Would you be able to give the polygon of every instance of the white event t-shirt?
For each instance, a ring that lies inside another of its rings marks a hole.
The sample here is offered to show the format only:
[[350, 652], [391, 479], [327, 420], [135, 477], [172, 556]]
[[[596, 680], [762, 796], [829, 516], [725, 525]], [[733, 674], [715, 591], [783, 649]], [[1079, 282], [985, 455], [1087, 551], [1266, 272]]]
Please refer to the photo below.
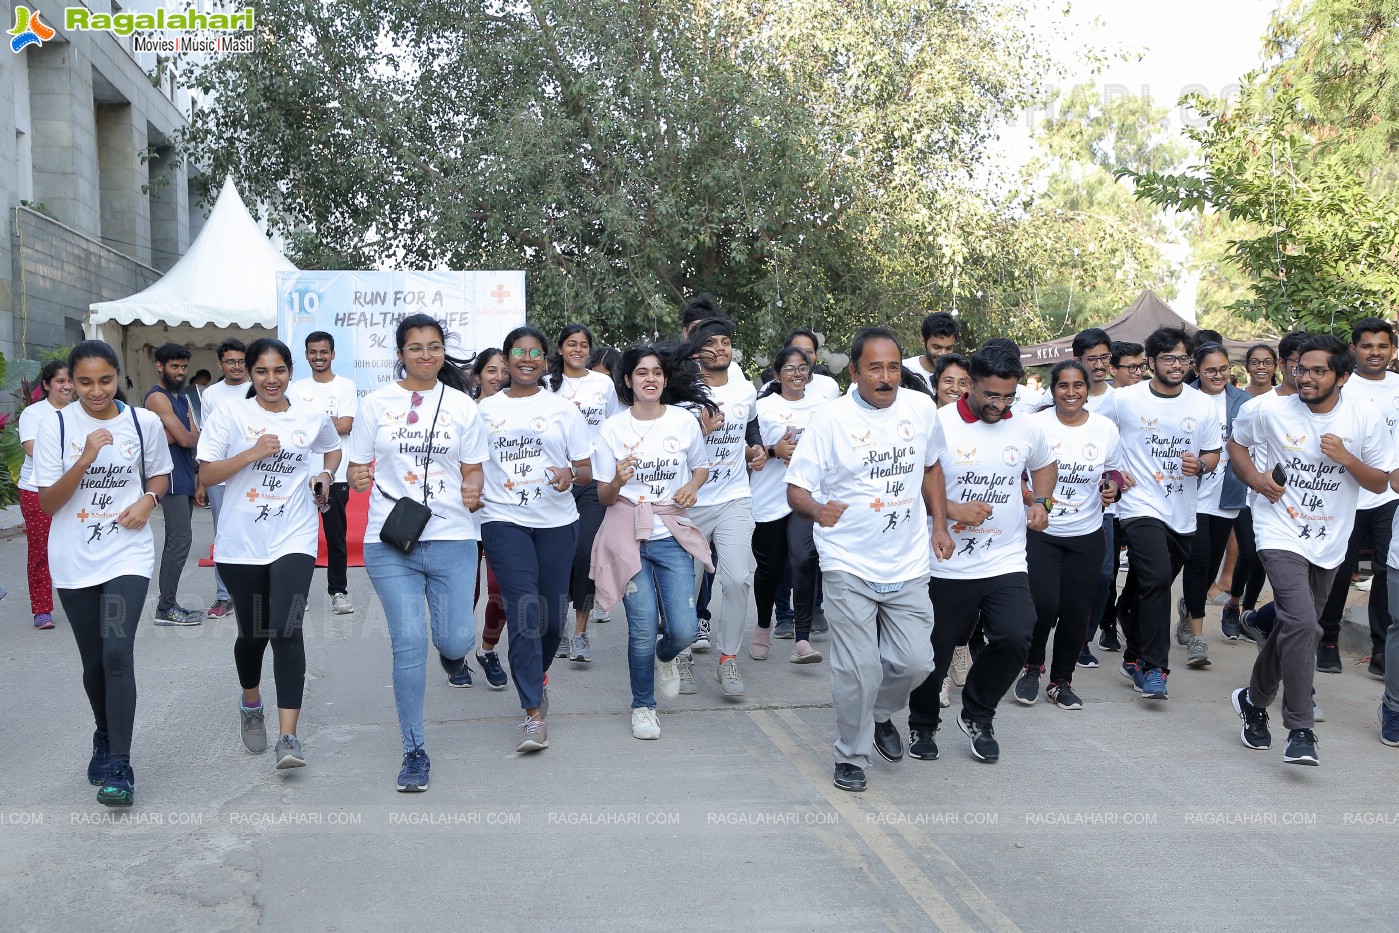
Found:
[[[253, 387], [249, 378], [238, 385], [230, 385], [225, 381], [220, 381], [207, 386], [201, 394], [202, 423], [209, 420], [219, 405], [228, 401], [245, 400], [248, 396], [248, 392]], [[347, 465], [342, 459], [342, 468]], [[215, 484], [221, 487], [225, 484]]]
[[1105, 471], [1122, 469], [1122, 455], [1119, 432], [1115, 424], [1105, 416], [1090, 411], [1086, 422], [1075, 426], [1065, 425], [1051, 407], [1028, 417], [1040, 427], [1058, 465], [1058, 476], [1054, 494], [1055, 502], [1045, 533], [1058, 537], [1074, 537], [1102, 531], [1103, 511], [1099, 487]]
[[[21, 444], [36, 441], [42, 422], [58, 410], [45, 398], [26, 406], [21, 412], [18, 423], [18, 433]], [[32, 481], [33, 465], [33, 455], [26, 452], [17, 485], [18, 489], [37, 492], [37, 487]]]
[[933, 438], [934, 402], [918, 391], [899, 390], [890, 406], [880, 410], [866, 405], [857, 392], [818, 407], [811, 417], [786, 473], [786, 483], [809, 491], [817, 502], [839, 501], [848, 506], [833, 527], [814, 526], [814, 537], [822, 572], [845, 571], [871, 583], [884, 584], [927, 580], [931, 555], [922, 485], [925, 472], [938, 458]]
[[[756, 406], [763, 447], [775, 445], [791, 429], [794, 439], [799, 441], [814, 411], [826, 403], [827, 399], [813, 395], [809, 388], [801, 400], [788, 401], [778, 391], [757, 400]], [[755, 522], [775, 521], [790, 513], [787, 497], [787, 464], [780, 459], [768, 458], [762, 469], [750, 474], [753, 518]]]
[[934, 383], [934, 374], [924, 369], [922, 364], [924, 359], [921, 355], [903, 360], [902, 365], [916, 374], [927, 384], [930, 392], [936, 397], [937, 389]]
[[1038, 470], [1054, 462], [1053, 453], [1038, 420], [1019, 413], [993, 424], [963, 417], [965, 401], [938, 409], [934, 431], [934, 443], [939, 449], [948, 505], [980, 501], [992, 505], [993, 513], [975, 528], [949, 519], [947, 527], [955, 545], [952, 557], [932, 564], [932, 576], [945, 579], [983, 579], [1010, 573], [1027, 572], [1026, 548], [1027, 512], [1022, 491], [1022, 473]]
[[497, 521], [537, 529], [560, 527], [578, 521], [578, 512], [572, 492], [558, 492], [552, 484], [553, 476], [546, 467], [570, 468], [572, 461], [589, 459], [594, 448], [585, 420], [576, 405], [542, 387], [531, 396], [513, 399], [504, 390], [478, 403], [478, 410], [487, 432], [490, 459], [485, 466], [484, 508], [480, 514], [482, 523]]
[[[1341, 390], [1342, 394], [1357, 400], [1367, 401], [1375, 406], [1375, 415], [1384, 419], [1390, 434], [1394, 435], [1399, 418], [1399, 374], [1386, 371], [1382, 380], [1368, 380], [1354, 372]], [[1359, 493], [1357, 509], [1372, 509], [1399, 498], [1399, 493], [1395, 493], [1388, 485], [1381, 493], [1374, 493], [1362, 488]]]
[[[347, 377], [337, 375], [327, 382], [318, 382], [312, 377], [292, 382], [287, 394], [293, 402], [319, 409], [332, 418], [336, 418], [355, 415], [358, 403], [355, 383]], [[334, 483], [347, 483], [348, 458], [343, 456], [334, 477]], [[348, 446], [349, 433], [340, 435], [342, 446]]]
[[230, 459], [251, 449], [264, 434], [276, 435], [282, 448], [274, 456], [261, 459], [237, 471], [225, 483], [226, 492], [215, 534], [214, 555], [219, 563], [266, 565], [288, 554], [317, 555], [319, 518], [308, 483], [323, 467], [323, 454], [341, 448], [340, 438], [326, 413], [319, 407], [288, 396], [289, 409], [278, 413], [264, 409], [255, 398], [222, 402], [205, 421], [196, 451], [197, 460], [207, 463]]
[[[707, 467], [709, 458], [699, 424], [692, 413], [684, 409], [667, 405], [658, 419], [637, 421], [628, 408], [606, 420], [599, 433], [593, 456], [593, 474], [598, 483], [609, 483], [616, 477], [618, 461], [634, 454], [638, 460], [633, 476], [619, 492], [619, 497], [635, 503], [671, 503], [675, 494], [690, 481], [695, 470]], [[652, 539], [671, 537], [670, 533], [658, 516], [653, 522]]]
[[709, 458], [707, 480], [698, 493], [696, 507], [703, 507], [721, 504], [750, 496], [745, 441], [747, 425], [754, 413], [756, 391], [749, 381], [729, 379], [723, 386], [706, 386], [709, 396], [719, 407], [724, 416], [723, 425], [703, 439]]
[[52, 516], [47, 555], [53, 584], [62, 590], [93, 586], [126, 574], [149, 578], [154, 570], [155, 552], [150, 523], [135, 531], [119, 526], [119, 515], [143, 496], [140, 459], [143, 445], [146, 479], [170, 474], [174, 467], [159, 416], [145, 409], [135, 409], [140, 435], [127, 405], [113, 419], [95, 420], [76, 402], [42, 420], [34, 449], [33, 481], [38, 489], [54, 486], [80, 458], [91, 432], [109, 430], [114, 441], [100, 450], [94, 463], [87, 470], [72, 497]]
[[[425, 492], [432, 514], [419, 540], [479, 540], [479, 523], [461, 500], [462, 464], [481, 464], [489, 458], [486, 436], [475, 402], [465, 394], [440, 383], [422, 393], [412, 393], [393, 381], [362, 398], [355, 418], [348, 455], [353, 464], [375, 463], [364, 542], [379, 543], [379, 531], [394, 504], [395, 499], [406, 496], [422, 503]], [[433, 432], [431, 458], [425, 456], [430, 428]], [[411, 404], [413, 394], [421, 396], [421, 402], [415, 409]], [[416, 410], [416, 422], [410, 425], [407, 418]]]
[[[1199, 477], [1197, 512], [1225, 518], [1235, 518], [1238, 513], [1238, 509], [1225, 509], [1220, 505], [1225, 475], [1228, 465], [1227, 450], [1221, 450], [1220, 458], [1214, 470]], [[1203, 394], [1214, 406], [1218, 419], [1221, 438], [1227, 438], [1229, 434], [1228, 413], [1228, 391], [1222, 391], [1216, 395]]]
[[1181, 470], [1181, 455], [1188, 450], [1196, 455], [1213, 450], [1224, 453], [1217, 412], [1206, 395], [1184, 384], [1177, 396], [1156, 395], [1148, 380], [1114, 392], [1115, 418], [1121, 437], [1125, 467], [1137, 484], [1125, 492], [1119, 503], [1119, 519], [1157, 518], [1177, 533], [1190, 534], [1195, 532], [1199, 484], [1197, 478], [1184, 476]]
[[556, 394], [573, 405], [584, 418], [590, 436], [595, 438], [604, 420], [624, 409], [616, 394], [615, 384], [608, 376], [589, 370], [581, 377], [576, 378], [565, 375], [561, 378], [562, 385]]
[[1320, 451], [1320, 438], [1327, 433], [1340, 437], [1348, 450], [1365, 464], [1389, 472], [1399, 463], [1385, 420], [1375, 417], [1370, 403], [1346, 395], [1344, 389], [1335, 407], [1326, 414], [1316, 414], [1296, 396], [1279, 397], [1268, 405], [1246, 405], [1235, 418], [1232, 440], [1248, 449], [1266, 443], [1271, 462], [1265, 467], [1269, 471], [1280, 463], [1286, 475], [1284, 495], [1276, 504], [1259, 495], [1251, 506], [1257, 549], [1277, 549], [1297, 554], [1323, 570], [1339, 566], [1345, 558], [1360, 487], [1351, 474]]

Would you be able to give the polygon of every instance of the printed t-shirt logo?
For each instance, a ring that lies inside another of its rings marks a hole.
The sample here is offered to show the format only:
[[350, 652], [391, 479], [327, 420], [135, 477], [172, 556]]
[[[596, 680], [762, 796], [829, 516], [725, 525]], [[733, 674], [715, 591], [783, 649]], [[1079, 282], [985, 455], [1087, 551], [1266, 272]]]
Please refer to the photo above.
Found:
[[1090, 442], [1085, 444], [1082, 450], [1082, 454], [1085, 460], [1091, 462], [1096, 461], [1099, 455], [1099, 451], [1096, 445]]
[[298, 429], [292, 432], [291, 438], [293, 445], [299, 448], [303, 448], [308, 446], [309, 440], [307, 433], [303, 429]]
[[491, 434], [503, 433], [508, 419], [502, 419], [499, 421], [488, 421], [489, 430]]
[[119, 451], [122, 458], [128, 462], [134, 461], [139, 452], [139, 442], [133, 439], [127, 439], [122, 442]]
[[1006, 465], [1014, 467], [1018, 465], [1020, 460], [1021, 454], [1019, 448], [1014, 446], [1006, 446], [1003, 451], [1003, 460]]
[[1197, 422], [1195, 418], [1188, 416], [1181, 420], [1180, 424], [1183, 431], [1188, 434], [1192, 433], [1196, 430]]
[[900, 421], [897, 427], [897, 432], [900, 439], [906, 441], [911, 439], [914, 435], [914, 427], [910, 420], [905, 419]]
[[867, 449], [873, 446], [872, 437], [872, 430], [864, 432], [862, 435], [852, 434], [849, 435], [853, 448], [856, 452]]
[[1139, 429], [1145, 431], [1154, 430], [1159, 422], [1159, 418], [1153, 418], [1149, 419], [1143, 416], [1139, 416]]
[[1306, 439], [1306, 435], [1294, 435], [1284, 432], [1284, 436], [1286, 440], [1284, 447], [1291, 450], [1301, 450], [1302, 446]]
[[973, 448], [966, 450], [957, 447], [956, 451], [959, 459], [954, 462], [960, 466], [975, 465], [977, 449]]
[[249, 425], [245, 427], [245, 439], [252, 441], [256, 440], [266, 433], [267, 428], [260, 428]]
[[739, 403], [732, 404], [732, 420], [736, 422], [746, 423], [748, 411], [746, 403]]
[[666, 453], [673, 454], [678, 452], [680, 448], [680, 443], [678, 437], [672, 436], [667, 436], [662, 443], [662, 448]]
[[547, 422], [545, 418], [537, 416], [530, 420], [529, 426], [532, 431], [537, 434], [543, 434], [547, 427]]

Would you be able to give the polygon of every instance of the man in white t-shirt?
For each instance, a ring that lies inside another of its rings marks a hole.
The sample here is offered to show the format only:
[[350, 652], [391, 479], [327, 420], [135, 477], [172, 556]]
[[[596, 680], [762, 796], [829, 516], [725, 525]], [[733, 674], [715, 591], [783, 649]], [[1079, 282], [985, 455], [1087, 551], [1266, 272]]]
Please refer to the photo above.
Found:
[[[1244, 407], [1234, 424], [1228, 450], [1236, 475], [1258, 494], [1252, 507], [1257, 549], [1274, 593], [1276, 622], [1259, 649], [1248, 687], [1234, 690], [1232, 704], [1243, 720], [1241, 739], [1248, 748], [1265, 749], [1271, 746], [1267, 710], [1281, 687], [1283, 724], [1289, 731], [1284, 763], [1318, 765], [1312, 698], [1319, 616], [1338, 570], [1344, 563], [1360, 489], [1378, 492], [1390, 485], [1390, 473], [1399, 463], [1387, 423], [1374, 415], [1371, 402], [1348, 394], [1355, 355], [1339, 339], [1323, 334], [1303, 343], [1296, 371], [1298, 394]], [[1253, 462], [1250, 449], [1266, 445], [1268, 462], [1261, 471]]]
[[[1317, 654], [1317, 671], [1338, 674], [1342, 669], [1338, 645], [1340, 628], [1353, 573], [1357, 567], [1359, 552], [1368, 545], [1375, 556], [1370, 562], [1373, 576], [1369, 591], [1368, 616], [1372, 647], [1369, 673], [1381, 677], [1385, 675], [1386, 635], [1391, 621], [1388, 605], [1388, 579], [1386, 562], [1380, 557], [1389, 553], [1399, 494], [1387, 487], [1377, 493], [1361, 490], [1344, 563], [1337, 573], [1320, 620], [1322, 635]], [[1392, 435], [1399, 420], [1399, 376], [1387, 369], [1395, 356], [1395, 329], [1388, 321], [1368, 316], [1352, 326], [1351, 350], [1355, 358], [1355, 368], [1342, 393], [1348, 398], [1367, 402], [1375, 418], [1382, 418]]]
[[[999, 751], [993, 724], [997, 704], [1024, 668], [1037, 616], [1029, 585], [1026, 556], [1026, 528], [1047, 528], [1058, 472], [1053, 452], [1036, 420], [1012, 413], [1016, 387], [1024, 374], [1017, 345], [986, 345], [970, 358], [971, 389], [959, 402], [937, 409], [932, 442], [939, 455], [933, 469], [933, 545], [940, 557], [931, 567], [930, 595], [936, 622], [931, 634], [935, 668], [909, 698], [910, 756], [929, 761], [940, 756], [935, 737], [940, 723], [940, 693], [957, 645], [965, 643], [979, 619], [987, 641], [966, 676], [958, 725], [970, 740], [972, 755], [982, 761], [998, 761]], [[1026, 507], [1021, 477], [1028, 473], [1033, 502]]]
[[824, 581], [825, 606], [830, 620], [832, 687], [837, 726], [834, 785], [849, 792], [866, 790], [865, 770], [875, 749], [890, 762], [903, 758], [902, 744], [891, 720], [932, 667], [932, 611], [926, 584], [931, 559], [926, 520], [938, 450], [933, 445], [934, 402], [919, 392], [899, 390], [903, 353], [892, 332], [879, 326], [860, 330], [852, 340], [850, 372], [857, 389], [814, 412], [786, 472], [788, 503], [796, 514], [815, 522], [814, 537]]
[[924, 318], [921, 325], [921, 337], [924, 351], [921, 355], [904, 360], [903, 365], [922, 378], [928, 385], [931, 394], [936, 398], [937, 389], [934, 383], [937, 357], [955, 352], [961, 333], [960, 324], [953, 315], [947, 312], [933, 312]]
[[[720, 656], [715, 676], [725, 697], [743, 697], [745, 689], [737, 664], [749, 602], [754, 524], [747, 468], [761, 468], [767, 457], [761, 444], [747, 444], [748, 423], [756, 420], [756, 391], [750, 382], [730, 378], [729, 368], [733, 358], [731, 322], [724, 318], [710, 318], [695, 324], [681, 353], [696, 361], [711, 398], [720, 407], [716, 416], [697, 411], [709, 456], [708, 477], [690, 511], [690, 519], [704, 534], [714, 550], [715, 581], [722, 590], [716, 632], [711, 633], [709, 620], [699, 619], [698, 629], [704, 641], [717, 640]], [[702, 584], [704, 570], [697, 566], [696, 591]]]
[[1146, 339], [1145, 352], [1153, 373], [1151, 380], [1114, 392], [1114, 417], [1121, 436], [1125, 469], [1137, 482], [1119, 500], [1119, 520], [1129, 551], [1130, 569], [1119, 612], [1126, 640], [1122, 673], [1145, 698], [1167, 700], [1166, 678], [1169, 674], [1171, 588], [1190, 552], [1196, 521], [1199, 476], [1216, 468], [1223, 444], [1215, 407], [1202, 393], [1184, 384], [1192, 364], [1188, 349], [1189, 337], [1183, 328], [1160, 327]]
[[[216, 352], [223, 379], [205, 388], [202, 394], [201, 406], [204, 420], [207, 421], [219, 404], [226, 400], [246, 398], [251, 387], [243, 342], [236, 338], [225, 338], [218, 347]], [[205, 487], [201, 482], [197, 487], [195, 501], [201, 507], [207, 503], [211, 509], [216, 529], [222, 508], [225, 488], [223, 483]], [[216, 590], [215, 600], [206, 613], [211, 618], [223, 618], [234, 608], [228, 591], [216, 567], [214, 571]]]
[[[341, 440], [342, 447], [346, 447], [352, 430], [357, 403], [357, 394], [354, 382], [348, 378], [334, 374], [332, 366], [336, 354], [333, 335], [317, 330], [305, 337], [305, 353], [312, 375], [292, 383], [288, 395], [293, 403], [310, 405], [328, 414]], [[348, 595], [347, 577], [346, 512], [349, 490], [346, 474], [349, 458], [342, 458], [329, 492], [329, 508], [320, 515], [327, 546], [327, 590], [335, 614], [347, 614], [354, 611]]]

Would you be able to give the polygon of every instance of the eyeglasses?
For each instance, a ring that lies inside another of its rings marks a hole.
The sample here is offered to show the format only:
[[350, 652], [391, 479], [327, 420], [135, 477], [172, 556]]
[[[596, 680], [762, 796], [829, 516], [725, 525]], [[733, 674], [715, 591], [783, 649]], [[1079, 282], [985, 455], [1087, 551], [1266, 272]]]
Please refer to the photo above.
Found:
[[510, 353], [512, 358], [517, 359], [523, 359], [527, 354], [530, 359], [539, 359], [543, 357], [544, 353], [542, 349], [537, 347], [531, 348], [512, 347]]
[[799, 366], [790, 365], [782, 367], [781, 372], [786, 375], [805, 375], [809, 374], [809, 367], [805, 366]]
[[410, 425], [416, 424], [419, 420], [419, 415], [416, 409], [422, 404], [424, 398], [419, 392], [413, 392], [411, 396], [411, 407], [406, 419], [406, 423]]
[[1125, 370], [1130, 373], [1140, 373], [1144, 368], [1145, 364], [1141, 363], [1134, 363], [1130, 364], [1120, 364], [1114, 367], [1115, 368]]
[[416, 344], [409, 345], [404, 348], [404, 353], [410, 356], [417, 357], [425, 357], [438, 355], [444, 353], [446, 347], [441, 343], [433, 343], [425, 346]]
[[1081, 362], [1090, 365], [1097, 365], [1108, 362], [1112, 359], [1110, 354], [1102, 354], [1104, 355], [1088, 356], [1082, 357]]
[[1187, 355], [1161, 355], [1155, 358], [1161, 363], [1168, 366], [1173, 365], [1187, 365], [1191, 362], [1191, 358]]
[[1275, 361], [1270, 358], [1248, 360], [1245, 367], [1249, 369], [1266, 368], [1276, 366]]
[[1016, 398], [1015, 394], [1006, 395], [987, 393], [980, 393], [982, 397], [986, 402], [991, 403], [999, 402], [1005, 404], [1013, 404]]
[[1328, 367], [1303, 367], [1299, 365], [1292, 367], [1291, 371], [1295, 378], [1299, 378], [1305, 375], [1309, 375], [1316, 379], [1321, 379], [1333, 371]]
[[1217, 378], [1227, 376], [1231, 370], [1228, 366], [1201, 370], [1201, 374], [1213, 378]]
[[231, 368], [244, 368], [246, 364], [245, 358], [230, 358], [221, 360], [219, 365]]

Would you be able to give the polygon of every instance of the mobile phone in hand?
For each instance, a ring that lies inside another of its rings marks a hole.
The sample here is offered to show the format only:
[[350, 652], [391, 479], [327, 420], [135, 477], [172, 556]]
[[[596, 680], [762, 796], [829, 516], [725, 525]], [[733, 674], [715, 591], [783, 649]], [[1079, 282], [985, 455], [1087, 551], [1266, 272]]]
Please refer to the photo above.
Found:
[[324, 496], [324, 483], [317, 481], [313, 486], [314, 493], [317, 498]]
[[1282, 486], [1286, 486], [1286, 474], [1281, 465], [1282, 464], [1276, 464], [1271, 472], [1272, 478], [1277, 485]]

